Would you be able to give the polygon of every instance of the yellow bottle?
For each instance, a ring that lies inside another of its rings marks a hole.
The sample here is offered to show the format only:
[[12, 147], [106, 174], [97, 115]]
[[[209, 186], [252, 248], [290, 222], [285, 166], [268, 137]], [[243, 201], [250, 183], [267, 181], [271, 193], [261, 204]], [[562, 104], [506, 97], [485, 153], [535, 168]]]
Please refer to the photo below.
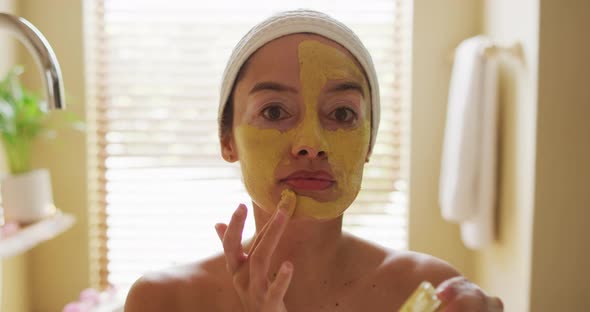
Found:
[[432, 285], [429, 282], [423, 281], [404, 304], [398, 312], [435, 312], [441, 303], [436, 294], [436, 291]]

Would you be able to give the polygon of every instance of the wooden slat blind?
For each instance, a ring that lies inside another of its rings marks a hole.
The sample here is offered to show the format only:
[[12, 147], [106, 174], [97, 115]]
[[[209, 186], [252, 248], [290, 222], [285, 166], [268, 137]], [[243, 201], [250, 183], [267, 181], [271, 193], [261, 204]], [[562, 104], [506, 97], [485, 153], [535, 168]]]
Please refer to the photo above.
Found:
[[[407, 248], [407, 215], [405, 201], [403, 156], [408, 151], [405, 136], [406, 107], [407, 55], [409, 37], [408, 0], [383, 0], [297, 1], [296, 7], [288, 2], [260, 0], [241, 1], [237, 0], [200, 1], [178, 0], [94, 0], [86, 2], [85, 13], [90, 140], [88, 144], [90, 169], [91, 219], [91, 253], [93, 282], [97, 288], [112, 284], [125, 288], [145, 272], [204, 257], [221, 250], [212, 225], [227, 220], [239, 202], [251, 204], [242, 184], [238, 165], [225, 163], [220, 156], [217, 134], [217, 108], [219, 87], [224, 67], [234, 45], [256, 23], [279, 11], [304, 7], [325, 12], [344, 22], [358, 34], [372, 54], [378, 73], [381, 91], [382, 115], [380, 130], [372, 158], [365, 170], [362, 192], [344, 217], [344, 229], [391, 248]], [[246, 236], [253, 234], [254, 226], [250, 218], [245, 231]]]

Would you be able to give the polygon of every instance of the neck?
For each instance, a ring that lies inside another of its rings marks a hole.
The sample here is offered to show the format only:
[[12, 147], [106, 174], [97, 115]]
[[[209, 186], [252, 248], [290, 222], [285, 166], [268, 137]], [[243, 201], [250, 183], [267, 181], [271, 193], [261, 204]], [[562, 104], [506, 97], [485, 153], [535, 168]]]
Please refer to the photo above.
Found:
[[[342, 216], [329, 220], [317, 220], [310, 218], [299, 218], [290, 220], [271, 258], [271, 263], [268, 277], [272, 277], [284, 261], [289, 261], [293, 264], [294, 270], [290, 288], [297, 288], [297, 285], [307, 285], [311, 282], [320, 282], [330, 279], [337, 269], [334, 265], [334, 260], [342, 254]], [[257, 234], [272, 216], [254, 203], [254, 212]]]

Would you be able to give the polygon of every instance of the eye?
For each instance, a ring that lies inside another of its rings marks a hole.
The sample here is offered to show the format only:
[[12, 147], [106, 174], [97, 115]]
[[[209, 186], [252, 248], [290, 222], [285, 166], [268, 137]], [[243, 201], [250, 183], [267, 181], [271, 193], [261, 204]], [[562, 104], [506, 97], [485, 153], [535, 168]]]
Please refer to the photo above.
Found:
[[350, 123], [354, 122], [357, 118], [357, 113], [353, 110], [349, 108], [345, 107], [340, 107], [338, 108], [337, 108], [329, 114], [329, 118], [338, 122], [343, 123]]
[[268, 106], [262, 110], [261, 114], [262, 114], [264, 118], [270, 121], [279, 121], [290, 117], [291, 115], [285, 110], [280, 106], [276, 105], [270, 105], [272, 106]]

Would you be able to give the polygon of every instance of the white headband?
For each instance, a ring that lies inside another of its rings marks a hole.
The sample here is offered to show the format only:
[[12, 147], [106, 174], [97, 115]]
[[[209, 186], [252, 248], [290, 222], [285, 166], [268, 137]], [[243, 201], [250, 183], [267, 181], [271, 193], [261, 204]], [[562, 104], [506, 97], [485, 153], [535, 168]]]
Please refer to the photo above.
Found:
[[239, 71], [242, 66], [254, 52], [270, 41], [286, 35], [298, 33], [311, 33], [323, 36], [340, 44], [352, 54], [363, 68], [368, 78], [371, 96], [371, 138], [369, 150], [369, 156], [374, 146], [380, 118], [379, 90], [376, 72], [370, 54], [357, 36], [347, 26], [325, 14], [316, 11], [306, 10], [295, 10], [281, 13], [271, 17], [252, 28], [240, 41], [234, 49], [225, 69], [221, 87], [218, 120], [221, 134], [221, 121], [223, 112]]

